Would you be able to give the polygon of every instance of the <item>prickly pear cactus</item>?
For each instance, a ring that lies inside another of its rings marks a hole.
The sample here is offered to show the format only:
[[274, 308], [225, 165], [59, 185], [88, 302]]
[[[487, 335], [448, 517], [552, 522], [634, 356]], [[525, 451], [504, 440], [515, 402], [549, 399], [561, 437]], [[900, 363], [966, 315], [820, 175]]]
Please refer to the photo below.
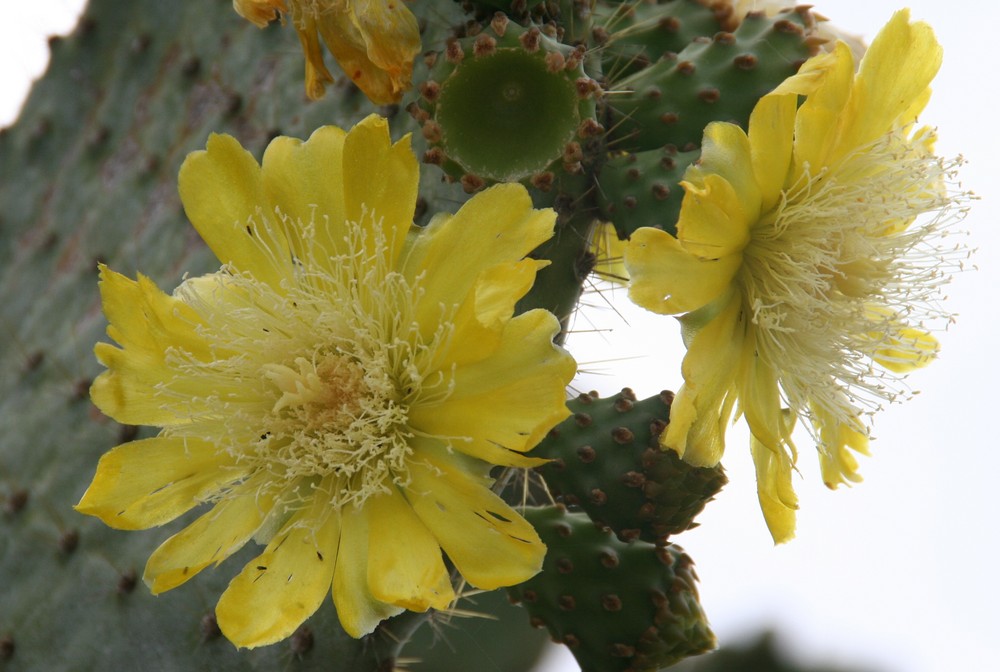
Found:
[[568, 404], [574, 415], [557, 426], [535, 450], [535, 454], [552, 460], [538, 469], [554, 496], [568, 505], [581, 507], [595, 523], [608, 526], [622, 541], [642, 540], [654, 544], [664, 543], [668, 536], [680, 533], [695, 526], [694, 519], [727, 482], [722, 467], [702, 468], [687, 465], [672, 451], [662, 451], [657, 441], [668, 421], [673, 394], [666, 391], [641, 401], [627, 388], [612, 397], [601, 399], [592, 394], [583, 394]]
[[[706, 122], [715, 120], [745, 123], [759, 98], [794, 73], [812, 52], [808, 35], [813, 28], [814, 21], [807, 8], [770, 17], [763, 14], [748, 15], [733, 32], [721, 30], [713, 35], [697, 37], [677, 53], [669, 52], [659, 61], [628, 76], [610, 81], [608, 86], [625, 91], [623, 95], [615, 97], [611, 112], [612, 142], [617, 149], [632, 151], [653, 150], [668, 144], [685, 151], [699, 147]], [[652, 24], [651, 31], [659, 35], [659, 24]]]
[[549, 547], [542, 571], [530, 580], [508, 590], [512, 599], [524, 605], [534, 626], [546, 628], [555, 640], [567, 645], [584, 672], [651, 672], [713, 648], [716, 642], [699, 603], [692, 560], [676, 545], [658, 546], [642, 542], [625, 543], [616, 539], [609, 531], [598, 527], [584, 514], [567, 512], [562, 506], [528, 509], [527, 516]]
[[[52, 41], [52, 65], [33, 90], [17, 125], [0, 133], [0, 416], [0, 577], [0, 667], [7, 669], [289, 669], [386, 670], [399, 655], [418, 666], [430, 635], [399, 651], [425, 617], [403, 616], [386, 622], [364, 640], [352, 640], [340, 628], [331, 604], [324, 605], [289, 641], [252, 651], [238, 651], [221, 637], [212, 610], [233, 571], [204, 572], [192, 585], [155, 598], [136, 580], [149, 553], [180, 525], [139, 535], [116, 532], [72, 512], [103, 451], [150, 431], [114, 424], [89, 403], [86, 390], [99, 369], [90, 351], [105, 329], [96, 287], [96, 266], [102, 261], [131, 276], [138, 270], [163, 286], [174, 286], [183, 275], [209, 272], [216, 263], [184, 220], [177, 194], [177, 169], [187, 153], [203, 147], [210, 132], [228, 132], [258, 156], [275, 135], [305, 137], [324, 123], [349, 127], [372, 111], [371, 103], [343, 76], [320, 102], [308, 103], [302, 88], [302, 58], [292, 30], [259, 29], [233, 14], [230, 1], [174, 3], [92, 0], [74, 34]], [[412, 78], [419, 86], [398, 106], [381, 107], [397, 138], [410, 131], [424, 163], [415, 222], [455, 206], [492, 181], [522, 180], [538, 206], [556, 208], [557, 235], [532, 255], [551, 262], [517, 309], [547, 308], [567, 324], [594, 263], [588, 244], [596, 220], [612, 221], [622, 239], [641, 226], [674, 227], [684, 169], [697, 159], [701, 132], [707, 122], [723, 118], [745, 124], [753, 103], [813, 52], [810, 15], [804, 10], [738, 21], [723, 3], [689, 0], [638, 3], [502, 0], [459, 3], [413, 0], [426, 55]], [[664, 538], [683, 531], [725, 480], [720, 471], [691, 472], [654, 446], [670, 407], [661, 396], [641, 401], [625, 393], [607, 401], [588, 397], [572, 403], [577, 414], [538, 450], [556, 460], [541, 471], [551, 490], [584, 512], [543, 509], [531, 514], [551, 546], [543, 574], [511, 592], [590, 670], [651, 670], [712, 647], [714, 642], [698, 603], [690, 560]], [[518, 646], [498, 646], [490, 657], [499, 669], [524, 669], [538, 652], [542, 640], [519, 619], [504, 617], [496, 629], [455, 619], [433, 632], [454, 628]], [[453, 658], [428, 656], [424, 670], [470, 669], [461, 652], [479, 647], [476, 637], [447, 639]], [[458, 610], [502, 613], [485, 598], [480, 603], [459, 601]], [[239, 568], [255, 550], [249, 548], [226, 564]], [[587, 515], [619, 534], [598, 530]]]
[[632, 153], [626, 152], [616, 153], [608, 158], [601, 170], [599, 203], [603, 218], [612, 222], [620, 239], [627, 239], [636, 229], [645, 226], [663, 229], [671, 233], [676, 233], [675, 223], [679, 215], [683, 192], [679, 184], [686, 169], [700, 158], [700, 150], [680, 152], [672, 144], [661, 149]]
[[666, 2], [647, 2], [598, 3], [594, 9], [594, 40], [601, 48], [603, 69], [610, 80], [619, 80], [665, 58], [669, 59], [697, 39], [713, 35], [721, 30], [730, 30], [736, 25], [731, 6], [724, 3], [712, 3], [695, 0], [670, 0]]

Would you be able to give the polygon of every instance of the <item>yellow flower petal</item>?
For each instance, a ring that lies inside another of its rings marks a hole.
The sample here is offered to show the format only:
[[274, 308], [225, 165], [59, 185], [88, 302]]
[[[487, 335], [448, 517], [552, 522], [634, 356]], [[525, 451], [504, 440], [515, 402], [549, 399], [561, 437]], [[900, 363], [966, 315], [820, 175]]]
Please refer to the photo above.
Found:
[[417, 516], [405, 498], [393, 485], [389, 494], [373, 497], [367, 505], [369, 512], [369, 540], [367, 582], [374, 599], [415, 611], [425, 611], [429, 608], [445, 609], [455, 598], [448, 571], [444, 563], [440, 546], [435, 538]]
[[237, 13], [262, 28], [277, 17], [278, 11], [290, 15], [299, 37], [306, 60], [306, 93], [313, 100], [323, 97], [326, 85], [335, 81], [324, 64], [320, 41], [320, 35], [344, 71], [375, 104], [398, 103], [404, 91], [410, 89], [414, 57], [421, 51], [419, 27], [415, 17], [403, 3], [393, 0], [233, 0]]
[[488, 268], [481, 273], [472, 290], [458, 309], [453, 319], [452, 347], [448, 348], [436, 362], [436, 368], [444, 369], [476, 362], [490, 356], [500, 345], [505, 325], [513, 315], [516, 304], [532, 287], [538, 270], [548, 265], [549, 261], [526, 259], [519, 262], [498, 264]]
[[741, 263], [739, 254], [712, 260], [703, 259], [687, 251], [677, 239], [662, 230], [642, 227], [633, 234], [625, 249], [625, 265], [630, 277], [629, 296], [634, 303], [654, 312], [662, 314], [678, 314], [698, 309], [725, 293]]
[[826, 486], [831, 489], [837, 488], [840, 484], [861, 482], [862, 478], [857, 472], [858, 463], [852, 451], [869, 456], [869, 439], [859, 419], [855, 418], [852, 424], [841, 422], [830, 413], [812, 403], [811, 408], [811, 416], [815, 430], [820, 440], [819, 453], [822, 478]]
[[331, 589], [337, 558], [340, 527], [337, 515], [328, 515], [322, 525], [308, 516], [297, 515], [270, 542], [263, 553], [250, 561], [230, 583], [218, 602], [216, 613], [219, 626], [225, 636], [238, 647], [252, 648], [273, 643], [289, 637], [302, 623], [318, 609]]
[[[736, 378], [740, 359], [745, 353], [745, 340], [739, 295], [734, 293], [722, 305], [721, 309], [709, 305], [712, 310], [719, 310], [707, 323], [695, 332], [682, 363], [684, 383], [676, 395], [671, 407], [670, 421], [666, 430], [661, 436], [661, 446], [675, 450], [686, 462], [696, 466], [716, 466], [724, 453], [725, 433], [737, 395]], [[699, 319], [697, 315], [687, 319]]]
[[761, 200], [760, 208], [763, 213], [773, 209], [779, 202], [791, 164], [797, 100], [795, 95], [768, 95], [761, 99], [753, 110], [749, 123], [749, 139], [752, 162], [752, 171], [759, 187]]
[[775, 544], [785, 543], [794, 537], [798, 501], [793, 489], [791, 481], [793, 462], [789, 455], [782, 449], [774, 450], [766, 446], [755, 437], [751, 437], [751, 451], [756, 469], [758, 496], [764, 518]]
[[[499, 346], [488, 358], [457, 368], [454, 375], [454, 393], [439, 404], [417, 406], [411, 409], [410, 419], [413, 427], [424, 433], [448, 437], [469, 437], [453, 443], [455, 449], [497, 464], [513, 464], [537, 466], [537, 460], [525, 461], [509, 451], [523, 452], [534, 447], [554, 425], [570, 414], [564, 403], [565, 393], [563, 382], [573, 377], [576, 363], [566, 352], [551, 342], [559, 330], [558, 321], [548, 311], [532, 310], [511, 320], [504, 331]], [[528, 369], [517, 364], [524, 361], [532, 363]]]
[[372, 632], [381, 621], [402, 612], [404, 608], [378, 601], [372, 594], [368, 582], [370, 512], [368, 508], [347, 507], [342, 512], [342, 525], [341, 538], [333, 584], [333, 599], [342, 627], [352, 637], [359, 638]]
[[940, 348], [939, 342], [933, 335], [918, 329], [908, 327], [899, 329], [894, 335], [889, 343], [882, 344], [872, 358], [884, 367], [896, 373], [906, 373], [926, 366], [935, 359]]
[[[745, 132], [736, 124], [721, 122], [712, 122], [705, 127], [699, 170], [704, 177], [699, 186], [703, 188], [715, 188], [709, 177], [722, 179], [725, 185], [732, 190], [735, 203], [729, 212], [732, 223], [745, 225], [759, 216], [761, 209], [761, 193], [755, 177], [750, 141]], [[679, 236], [687, 246], [689, 238], [702, 239], [706, 232], [694, 229], [691, 222], [685, 221], [685, 232], [679, 231]], [[746, 240], [746, 231], [711, 231], [712, 235], [720, 232], [725, 239]], [[745, 213], [741, 219], [733, 214], [740, 211]], [[712, 194], [713, 199], [718, 201], [720, 195]]]
[[157, 394], [157, 387], [174, 378], [176, 372], [165, 362], [168, 349], [175, 349], [205, 360], [210, 358], [207, 345], [197, 331], [201, 318], [182, 302], [164, 293], [149, 279], [141, 275], [134, 281], [100, 265], [100, 288], [104, 313], [109, 321], [108, 333], [122, 348], [99, 342], [95, 348], [96, 357], [109, 369], [96, 379], [91, 389], [92, 401], [107, 415], [122, 423], [168, 425], [186, 422], [186, 418], [169, 409]]
[[[543, 242], [552, 237], [556, 214], [551, 210], [534, 210], [526, 189], [520, 184], [501, 184], [476, 194], [452, 217], [438, 217], [413, 241], [405, 259], [404, 272], [409, 279], [423, 276], [422, 286], [428, 299], [419, 304], [418, 322], [427, 325], [436, 324], [440, 318], [440, 305], [462, 305], [484, 270], [498, 264], [518, 261]], [[493, 305], [491, 301], [481, 304], [490, 314]]]
[[[897, 125], [901, 127], [906, 127], [916, 122], [920, 114], [925, 108], [929, 102], [931, 97], [932, 91], [929, 85], [923, 92], [914, 98], [911, 104], [897, 119]], [[930, 127], [922, 127], [915, 133], [918, 135], [924, 135], [929, 136], [929, 141], [926, 145], [926, 150], [929, 154], [934, 152], [935, 129]]]
[[[681, 183], [686, 191], [678, 221], [678, 238], [685, 250], [705, 260], [715, 260], [740, 254], [750, 239], [749, 226], [759, 217], [759, 192], [745, 202], [732, 185], [722, 177], [714, 173], [705, 175], [696, 184], [686, 181]], [[743, 183], [748, 185], [753, 174]]]
[[[849, 107], [845, 116], [847, 123], [840, 141], [848, 148], [861, 148], [882, 136], [892, 128], [910, 122], [925, 102], [929, 86], [941, 66], [943, 50], [938, 43], [930, 26], [922, 22], [911, 23], [909, 9], [903, 9], [896, 12], [875, 38], [861, 62]], [[915, 110], [914, 103], [918, 101], [922, 102]]]
[[409, 87], [409, 74], [414, 56], [420, 51], [421, 45], [418, 24], [415, 17], [404, 4], [393, 0], [353, 0], [351, 4], [352, 10], [351, 15], [355, 25], [365, 40], [369, 56], [374, 64], [388, 73], [401, 90]]
[[758, 356], [748, 354], [755, 351], [752, 333], [747, 335], [747, 342], [744, 346], [744, 355], [739, 363], [740, 369], [738, 374], [740, 409], [755, 439], [774, 452], [781, 450], [784, 444], [789, 441], [790, 423], [785, 421], [781, 406], [778, 377], [778, 373]]
[[310, 100], [320, 100], [325, 93], [326, 85], [332, 84], [335, 80], [325, 65], [321, 46], [317, 20], [311, 15], [300, 18], [297, 23], [296, 28], [305, 58], [305, 68], [306, 94]]
[[112, 528], [129, 530], [144, 529], [160, 525], [175, 519], [226, 485], [242, 477], [244, 472], [233, 465], [230, 457], [210, 443], [166, 437], [157, 437], [122, 444], [102, 456], [93, 481], [75, 508], [82, 513], [96, 516]]
[[523, 582], [540, 571], [546, 548], [531, 525], [489, 489], [489, 479], [475, 477], [444, 459], [432, 458], [427, 452], [421, 452], [425, 462], [416, 462], [411, 469], [412, 480], [404, 493], [416, 513], [436, 538], [450, 559], [469, 583], [481, 589], [488, 590]]
[[854, 75], [854, 64], [852, 52], [846, 44], [838, 41], [832, 53], [832, 57], [823, 59], [826, 70], [820, 85], [799, 108], [796, 117], [794, 151], [796, 176], [808, 170], [812, 176], [854, 147], [847, 148], [837, 144], [837, 129], [843, 122], [844, 109], [850, 96]]
[[409, 134], [395, 144], [391, 142], [387, 120], [377, 115], [370, 115], [352, 129], [345, 139], [343, 150], [343, 177], [346, 218], [352, 222], [369, 224], [365, 218], [373, 218], [385, 235], [391, 265], [401, 252], [415, 212], [419, 174], [417, 160], [411, 148]]
[[549, 265], [548, 260], [523, 259], [525, 260], [497, 264], [484, 270], [476, 282], [472, 294], [473, 313], [477, 323], [492, 331], [500, 329], [511, 319], [518, 301], [525, 296], [534, 284], [536, 275], [539, 270]]
[[269, 144], [263, 157], [262, 166], [263, 187], [268, 199], [288, 218], [284, 229], [296, 255], [301, 258], [303, 229], [307, 226], [319, 246], [328, 253], [317, 260], [324, 261], [342, 251], [346, 229], [343, 162], [345, 131], [335, 126], [325, 126], [317, 129], [305, 143], [296, 138], [278, 137]]
[[811, 96], [823, 82], [829, 71], [841, 57], [835, 51], [823, 52], [807, 60], [799, 69], [796, 74], [786, 79], [767, 95], [765, 97], [793, 94], [800, 96]]
[[[449, 321], [453, 326], [449, 347], [438, 352], [432, 368], [440, 371], [447, 370], [451, 367], [481, 360], [496, 349], [502, 337], [502, 327], [492, 323], [484, 324], [477, 315], [477, 289], [486, 287], [491, 277], [497, 277], [502, 284], [489, 286], [487, 299], [492, 301], [491, 315], [497, 315], [504, 309], [503, 304], [516, 305], [516, 295], [522, 286], [509, 284], [511, 279], [524, 280], [528, 274], [532, 283], [537, 271], [537, 265], [517, 264], [513, 274], [504, 273], [514, 265], [507, 264], [484, 271], [476, 284], [457, 308]], [[419, 322], [425, 333], [425, 338], [429, 338], [440, 329], [440, 323], [448, 319], [446, 305], [440, 304], [436, 308], [441, 316], [437, 322], [425, 317]], [[430, 309], [430, 302], [417, 305], [418, 313], [423, 308]], [[512, 309], [506, 319], [512, 315]]]
[[[505, 325], [513, 315], [516, 304], [532, 287], [538, 271], [548, 265], [549, 261], [525, 259], [520, 261], [497, 263], [482, 270], [465, 293], [449, 321], [453, 324], [450, 347], [440, 352], [434, 367], [446, 370], [453, 366], [461, 366], [479, 361], [489, 356], [499, 347]], [[435, 331], [446, 313], [445, 304], [422, 300], [417, 303], [417, 312], [427, 338]], [[454, 288], [449, 287], [443, 291], [453, 292]], [[457, 266], [463, 267], [465, 262], [457, 262]]]
[[870, 325], [875, 328], [868, 335], [872, 345], [871, 358], [893, 373], [904, 374], [926, 366], [936, 358], [940, 347], [938, 340], [932, 335], [923, 330], [906, 325], [895, 311], [884, 306], [869, 302], [865, 307], [865, 312]]
[[259, 529], [270, 511], [274, 499], [264, 495], [255, 496], [253, 480], [242, 485], [240, 490], [243, 495], [224, 499], [188, 526], [168, 539], [156, 549], [147, 562], [143, 579], [153, 593], [158, 594], [174, 588], [184, 583], [210, 564], [219, 564], [243, 546]]
[[277, 290], [283, 279], [292, 275], [293, 269], [287, 241], [280, 226], [273, 221], [273, 213], [263, 194], [260, 165], [232, 136], [211, 134], [204, 150], [191, 153], [182, 164], [179, 175], [179, 190], [186, 214], [199, 234], [220, 261], [241, 272], [248, 272]]

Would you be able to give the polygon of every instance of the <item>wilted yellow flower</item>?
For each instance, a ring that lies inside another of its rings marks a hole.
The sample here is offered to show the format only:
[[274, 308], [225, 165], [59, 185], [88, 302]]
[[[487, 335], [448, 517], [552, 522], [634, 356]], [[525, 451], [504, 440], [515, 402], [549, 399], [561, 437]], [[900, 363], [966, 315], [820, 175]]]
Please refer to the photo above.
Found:
[[797, 74], [759, 101], [751, 116], [748, 134], [732, 123], [713, 123], [706, 129], [701, 164], [688, 170], [677, 238], [656, 229], [639, 229], [625, 251], [633, 301], [649, 309], [680, 317], [688, 350], [682, 365], [684, 383], [675, 400], [663, 443], [695, 465], [713, 465], [722, 458], [725, 428], [734, 412], [743, 414], [751, 430], [761, 504], [772, 535], [778, 543], [793, 536], [796, 499], [790, 483], [796, 456], [790, 437], [796, 416], [806, 418], [818, 445], [823, 476], [828, 487], [860, 479], [852, 452], [867, 453], [867, 416], [905, 391], [898, 375], [929, 363], [937, 352], [937, 341], [925, 329], [933, 320], [949, 318], [936, 307], [939, 290], [962, 251], [939, 243], [948, 225], [964, 212], [962, 195], [949, 186], [957, 161], [944, 161], [933, 154], [934, 131], [913, 124], [929, 98], [929, 84], [940, 66], [942, 51], [928, 25], [909, 22], [908, 11], [898, 12], [873, 42], [856, 73], [850, 49], [843, 43], [807, 62]]
[[518, 185], [500, 185], [475, 196], [453, 216], [439, 215], [423, 230], [410, 229], [417, 193], [418, 167], [407, 138], [391, 145], [385, 119], [372, 116], [347, 133], [336, 127], [321, 127], [307, 142], [280, 136], [268, 146], [261, 165], [230, 136], [215, 135], [180, 168], [180, 193], [189, 219], [224, 266], [216, 273], [186, 280], [169, 296], [142, 275], [135, 282], [102, 266], [101, 295], [113, 344], [98, 343], [96, 356], [108, 369], [92, 384], [91, 397], [100, 409], [121, 423], [162, 426], [159, 436], [119, 445], [101, 458], [95, 478], [77, 508], [118, 529], [143, 529], [166, 523], [202, 503], [211, 509], [161, 545], [149, 559], [143, 578], [155, 594], [172, 589], [254, 540], [267, 548], [245, 566], [221, 597], [216, 614], [223, 633], [238, 646], [255, 647], [283, 639], [316, 610], [331, 589], [341, 624], [355, 638], [404, 609], [446, 608], [455, 596], [442, 550], [468, 583], [486, 590], [521, 582], [539, 571], [545, 548], [530, 525], [490, 490], [492, 465], [533, 466], [540, 461], [523, 455], [566, 415], [564, 391], [576, 368], [570, 356], [551, 342], [560, 325], [552, 314], [536, 309], [512, 318], [515, 304], [529, 289], [542, 262], [523, 257], [553, 234], [554, 212], [533, 209], [527, 192]]
[[233, 0], [234, 8], [239, 14], [259, 27], [264, 27], [281, 15], [287, 14], [298, 33], [306, 59], [306, 93], [314, 100], [324, 96], [325, 85], [334, 82], [333, 77], [324, 65], [320, 39], [324, 42], [348, 77], [376, 104], [388, 104], [398, 102], [404, 92], [410, 88], [414, 58], [422, 46], [416, 19], [401, 0]]

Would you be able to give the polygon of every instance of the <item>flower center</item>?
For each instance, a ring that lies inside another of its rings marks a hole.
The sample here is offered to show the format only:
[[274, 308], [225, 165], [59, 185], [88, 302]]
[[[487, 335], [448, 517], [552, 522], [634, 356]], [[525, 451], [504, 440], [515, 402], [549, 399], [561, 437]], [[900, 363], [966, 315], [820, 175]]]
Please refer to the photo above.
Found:
[[328, 355], [317, 364], [302, 357], [295, 358], [296, 368], [280, 364], [266, 364], [262, 367], [266, 378], [272, 381], [281, 394], [272, 411], [282, 422], [292, 422], [296, 427], [312, 433], [319, 432], [326, 433], [342, 431], [361, 410], [361, 399], [371, 393], [364, 382], [363, 369], [344, 355]]
[[312, 360], [297, 356], [292, 365], [266, 363], [262, 368], [263, 376], [273, 384], [278, 397], [271, 411], [261, 420], [267, 430], [254, 447], [255, 456], [285, 480], [302, 478], [321, 479], [332, 477], [340, 494], [355, 493], [346, 499], [362, 499], [374, 489], [382, 489], [386, 481], [406, 480], [406, 459], [409, 453], [406, 409], [398, 401], [395, 389], [379, 371], [367, 371], [356, 361], [341, 354], [328, 354]]
[[[322, 496], [334, 508], [363, 503], [369, 496], [409, 483], [409, 461], [416, 432], [409, 426], [409, 409], [415, 404], [434, 404], [451, 394], [452, 373], [438, 369], [439, 353], [452, 337], [454, 309], [442, 306], [440, 322], [429, 330], [417, 323], [416, 306], [423, 292], [420, 278], [408, 279], [392, 267], [394, 257], [377, 220], [367, 212], [366, 224], [346, 223], [336, 251], [316, 242], [314, 222], [291, 222], [277, 211], [286, 231], [294, 231], [295, 265], [278, 287], [259, 280], [250, 273], [227, 270], [186, 282], [177, 293], [204, 318], [199, 330], [212, 356], [208, 358], [177, 350], [168, 355], [179, 377], [163, 387], [161, 398], [190, 422], [164, 430], [176, 436], [190, 436], [215, 442], [234, 458], [238, 467], [267, 477], [259, 480], [288, 512]], [[248, 228], [259, 233], [252, 238], [270, 254], [266, 241], [275, 239], [275, 220], [260, 212]]]

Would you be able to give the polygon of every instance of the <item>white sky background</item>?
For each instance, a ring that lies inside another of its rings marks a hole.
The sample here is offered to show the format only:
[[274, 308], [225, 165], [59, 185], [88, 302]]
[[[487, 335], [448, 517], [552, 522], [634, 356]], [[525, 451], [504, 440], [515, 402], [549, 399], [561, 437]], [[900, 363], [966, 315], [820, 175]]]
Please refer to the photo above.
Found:
[[[965, 155], [962, 183], [982, 197], [965, 222], [980, 270], [959, 276], [949, 288], [947, 308], [959, 314], [958, 323], [939, 336], [943, 347], [941, 359], [908, 379], [921, 393], [911, 401], [888, 408], [876, 421], [872, 458], [862, 458], [863, 484], [830, 492], [822, 485], [808, 436], [799, 436], [800, 459], [798, 538], [774, 548], [759, 512], [746, 432], [741, 424], [730, 432], [725, 462], [732, 482], [700, 518], [701, 527], [677, 538], [698, 564], [703, 602], [722, 643], [734, 642], [765, 627], [775, 626], [795, 652], [809, 661], [863, 665], [886, 672], [935, 672], [991, 669], [1000, 659], [998, 553], [995, 494], [1000, 466], [994, 417], [1000, 414], [997, 399], [998, 301], [988, 291], [1000, 286], [1000, 212], [994, 198], [1000, 172], [993, 158], [1000, 155], [1000, 131], [995, 121], [1000, 99], [993, 47], [1000, 5], [972, 0], [916, 0], [909, 3], [914, 17], [930, 22], [945, 48], [945, 64], [935, 83], [934, 96], [921, 121], [940, 127], [939, 153], [944, 156]], [[608, 359], [612, 344], [629, 360], [587, 365], [604, 370], [579, 385], [609, 395], [628, 384], [642, 397], [680, 385], [681, 347], [675, 321], [633, 308], [620, 290], [612, 297], [628, 324], [607, 308], [589, 310], [586, 317], [615, 329], [611, 334], [577, 333], [568, 344], [582, 363]], [[71, 30], [83, 0], [35, 0], [30, 3], [5, 1], [0, 31], [0, 128], [13, 122], [30, 81], [43, 71], [48, 60], [47, 35]], [[842, 28], [870, 39], [900, 5], [893, 0], [815, 0], [816, 8]], [[547, 672], [578, 669], [565, 652], [548, 657]], [[588, 302], [600, 306], [603, 298], [592, 294]], [[581, 317], [577, 329], [590, 328]]]

